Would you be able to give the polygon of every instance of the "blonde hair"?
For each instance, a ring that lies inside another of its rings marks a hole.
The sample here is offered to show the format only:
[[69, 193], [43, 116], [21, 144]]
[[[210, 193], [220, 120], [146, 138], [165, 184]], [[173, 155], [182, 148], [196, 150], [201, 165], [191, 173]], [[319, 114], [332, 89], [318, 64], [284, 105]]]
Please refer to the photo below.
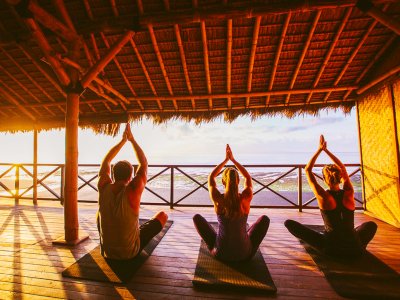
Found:
[[332, 186], [333, 185], [340, 184], [341, 180], [341, 171], [340, 167], [334, 164], [328, 164], [330, 165], [325, 165], [322, 171], [323, 172], [323, 176], [326, 183]]
[[241, 216], [241, 211], [238, 186], [239, 176], [238, 172], [235, 168], [229, 167], [223, 171], [222, 176], [222, 181], [225, 186], [224, 201], [223, 208], [222, 206], [223, 211], [223, 215], [230, 218], [235, 218]]

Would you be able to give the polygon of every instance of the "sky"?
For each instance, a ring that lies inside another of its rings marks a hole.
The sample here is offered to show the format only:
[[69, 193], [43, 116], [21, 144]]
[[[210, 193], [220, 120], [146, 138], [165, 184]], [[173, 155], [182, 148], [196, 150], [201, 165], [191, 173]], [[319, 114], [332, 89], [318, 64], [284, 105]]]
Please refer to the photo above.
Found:
[[[225, 123], [222, 119], [200, 125], [174, 120], [161, 125], [155, 125], [147, 119], [131, 125], [133, 135], [146, 154], [149, 164], [216, 164], [224, 159], [226, 144], [230, 144], [235, 158], [243, 164], [267, 164], [306, 163], [317, 148], [320, 134], [324, 134], [328, 144], [328, 148], [339, 156], [344, 163], [359, 163], [359, 149], [355, 109], [346, 117], [341, 111], [320, 111], [319, 117], [305, 116], [288, 119], [284, 117], [262, 117], [253, 121], [248, 117], [241, 117], [230, 123]], [[10, 134], [0, 133], [0, 162], [25, 163], [31, 163], [33, 159], [33, 133], [26, 133]], [[91, 130], [79, 130], [79, 163], [88, 163], [99, 164], [109, 149], [121, 139], [122, 133], [115, 137], [94, 134]], [[38, 144], [38, 163], [64, 163], [65, 152], [64, 147], [65, 133], [63, 129], [39, 133]], [[126, 144], [115, 160], [126, 159], [134, 163], [136, 162], [131, 146]], [[322, 156], [318, 162], [323, 163], [329, 161], [327, 157]]]

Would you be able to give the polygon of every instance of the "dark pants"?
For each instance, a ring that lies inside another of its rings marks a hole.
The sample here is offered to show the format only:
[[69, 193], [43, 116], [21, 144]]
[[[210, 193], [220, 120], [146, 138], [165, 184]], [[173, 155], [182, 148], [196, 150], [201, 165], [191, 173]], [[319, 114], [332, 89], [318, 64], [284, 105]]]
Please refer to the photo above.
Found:
[[163, 228], [161, 223], [158, 219], [154, 218], [144, 223], [139, 227], [140, 235], [140, 249], [138, 253], [140, 253], [146, 245], [150, 242], [152, 238], [158, 234]]
[[[252, 253], [250, 257], [254, 256], [258, 248], [266, 234], [270, 224], [270, 220], [267, 216], [263, 215], [263, 216], [259, 217], [257, 221], [252, 225], [251, 225], [247, 231], [252, 245]], [[206, 244], [209, 250], [213, 250], [217, 236], [217, 234], [213, 227], [209, 224], [205, 218], [198, 214], [193, 217], [194, 224], [197, 231]]]
[[[292, 220], [286, 220], [284, 224], [290, 233], [296, 237], [302, 240], [317, 250], [321, 252], [325, 252], [326, 244], [326, 238], [324, 234], [315, 231], [307, 227], [296, 221]], [[355, 232], [360, 241], [362, 247], [365, 249], [369, 242], [371, 241], [375, 234], [377, 229], [377, 223], [370, 221], [366, 222], [355, 228]]]

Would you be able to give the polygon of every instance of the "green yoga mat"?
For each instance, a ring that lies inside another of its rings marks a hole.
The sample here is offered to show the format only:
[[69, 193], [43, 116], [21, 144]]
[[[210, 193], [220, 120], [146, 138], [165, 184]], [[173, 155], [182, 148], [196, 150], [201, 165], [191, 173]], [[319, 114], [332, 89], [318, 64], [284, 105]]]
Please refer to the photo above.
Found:
[[[301, 241], [306, 250], [323, 273], [332, 287], [340, 296], [345, 297], [359, 299], [400, 299], [400, 274], [391, 268], [368, 251], [361, 257], [354, 259], [343, 259], [331, 257], [316, 250], [303, 241]], [[318, 225], [304, 225], [315, 231], [324, 232], [324, 226]]]
[[[202, 239], [194, 276], [192, 282], [195, 287], [203, 287], [219, 289], [229, 288], [230, 289], [236, 289], [239, 291], [255, 291], [269, 293], [276, 293], [277, 289], [274, 283], [259, 249], [251, 260], [244, 262], [223, 262], [218, 260], [211, 256], [206, 244]], [[209, 223], [215, 228], [217, 228], [217, 223]]]
[[[139, 255], [132, 259], [128, 260], [113, 260], [104, 258], [100, 252], [100, 245], [95, 248], [72, 265], [62, 272], [62, 276], [67, 277], [84, 279], [104, 282], [125, 283], [129, 281], [140, 267], [151, 254], [173, 223], [174, 222], [168, 220], [162, 231], [151, 240], [141, 252]], [[141, 224], [148, 220], [141, 220], [140, 221]]]

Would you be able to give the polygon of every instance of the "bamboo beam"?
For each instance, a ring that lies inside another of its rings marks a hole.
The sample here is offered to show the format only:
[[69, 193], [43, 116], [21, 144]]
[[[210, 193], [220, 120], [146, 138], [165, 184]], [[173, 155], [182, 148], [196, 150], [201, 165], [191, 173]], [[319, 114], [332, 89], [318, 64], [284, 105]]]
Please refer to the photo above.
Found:
[[[148, 28], [155, 53], [165, 81], [167, 86], [168, 91], [171, 96], [173, 95], [173, 92], [165, 66], [158, 46], [153, 27], [149, 24]], [[172, 99], [175, 110], [179, 108], [175, 99]], [[157, 101], [157, 103], [160, 109], [162, 109], [162, 107], [161, 103]]]
[[33, 134], [33, 177], [32, 175], [33, 183], [33, 205], [37, 205], [37, 176], [38, 172], [37, 171], [38, 151], [38, 133], [37, 129], [34, 129]]
[[[356, 84], [358, 85], [367, 73], [371, 68], [382, 56], [389, 47], [395, 40], [397, 37], [397, 35], [393, 34], [392, 36], [385, 44], [369, 63], [357, 79], [355, 83]], [[349, 96], [352, 91], [347, 91], [344, 97], [344, 101]]]
[[[205, 8], [199, 7], [191, 10], [183, 11], [173, 11], [166, 13], [143, 14], [143, 6], [138, 8], [142, 15], [138, 19], [139, 25], [144, 27], [149, 25], [156, 26], [171, 26], [175, 24], [179, 24], [198, 23], [207, 20], [224, 20], [242, 18], [252, 18], [262, 16], [292, 13], [300, 13], [324, 9], [335, 9], [355, 6], [357, 0], [344, 0], [340, 1], [332, 0], [301, 0], [282, 3], [281, 2], [271, 3], [269, 5], [259, 4], [249, 1], [244, 6], [228, 6], [224, 5], [216, 8]], [[386, 3], [395, 1], [374, 1], [374, 3]]]
[[[115, 56], [113, 59], [113, 60], [125, 82], [131, 92], [134, 96], [137, 96], [137, 94], [133, 88], [133, 87], [131, 84], [118, 60]], [[108, 41], [106, 37], [103, 33], [100, 33], [104, 43], [109, 50], [110, 46]], [[137, 102], [141, 109], [144, 109], [143, 104], [139, 101], [137, 101]]]
[[[260, 26], [261, 22], [261, 18], [259, 15], [255, 20], [255, 25], [254, 23], [252, 42], [250, 55], [248, 72], [247, 91], [247, 92], [251, 92], [252, 87], [252, 83], [253, 71], [255, 57], [258, 39]], [[246, 97], [246, 106], [249, 106], [250, 101], [250, 97]]]
[[[343, 76], [347, 70], [353, 60], [372, 31], [375, 27], [377, 25], [378, 21], [375, 20], [375, 21], [371, 23], [367, 30], [364, 34], [354, 50], [353, 50], [351, 55], [348, 59], [345, 65], [336, 79], [333, 85], [337, 86]], [[324, 98], [324, 102], [328, 100], [332, 92], [328, 92]], [[389, 5], [385, 5], [383, 9], [387, 9]]]
[[62, 85], [66, 86], [71, 82], [66, 72], [63, 68], [59, 62], [51, 53], [53, 53], [53, 50], [49, 43], [45, 37], [41, 29], [33, 19], [26, 19], [25, 22], [32, 33], [44, 54], [46, 58], [52, 67]]
[[[122, 101], [128, 104], [130, 103], [128, 99], [119, 92], [113, 88], [108, 84], [101, 79], [97, 77], [92, 80], [95, 82], [105, 89], [112, 93], [116, 96]], [[63, 57], [59, 55], [59, 59], [64, 63], [78, 70], [82, 73], [86, 72], [85, 71], [79, 64], [66, 57]], [[93, 84], [89, 84], [88, 88], [95, 92], [97, 94], [103, 97], [115, 105], [119, 103], [109, 97], [100, 90], [96, 88]]]
[[[179, 100], [187, 100], [192, 97], [196, 100], [201, 100], [208, 99], [210, 96], [214, 99], [222, 99], [230, 97], [233, 98], [258, 97], [273, 96], [291, 94], [307, 94], [311, 92], [316, 93], [321, 93], [333, 91], [344, 91], [351, 90], [349, 91], [357, 90], [360, 86], [344, 86], [342, 87], [329, 87], [325, 88], [305, 89], [281, 90], [258, 92], [242, 93], [218, 94], [214, 94], [210, 95], [206, 94], [201, 95], [173, 96]], [[140, 99], [143, 101], [171, 101], [172, 96], [140, 96], [136, 97], [128, 97], [128, 101], [134, 101]], [[50, 106], [65, 105], [64, 102], [49, 102], [45, 103], [29, 104], [24, 105], [24, 107], [30, 108]], [[88, 104], [103, 103], [107, 104], [104, 99], [91, 99], [79, 103], [82, 104]], [[2, 108], [7, 109], [11, 109], [14, 107], [8, 106], [2, 106]], [[353, 101], [353, 99], [348, 101]]]
[[[318, 10], [315, 16], [312, 24], [306, 41], [303, 50], [299, 59], [295, 70], [293, 76], [291, 80], [289, 89], [293, 89], [295, 83], [299, 72], [302, 65], [307, 52], [319, 20], [322, 12], [322, 10]], [[286, 98], [285, 103], [288, 104], [290, 100], [290, 94], [288, 94]]]
[[[208, 94], [211, 94], [212, 92], [211, 80], [210, 76], [209, 65], [209, 56], [208, 51], [207, 38], [205, 22], [203, 20], [201, 23], [201, 32], [203, 47], [203, 55], [205, 70], [207, 88]], [[211, 96], [208, 100], [209, 108], [212, 109], [213, 107], [212, 99]]]
[[[230, 94], [231, 92], [231, 72], [232, 52], [232, 19], [228, 19], [227, 26], [227, 93]], [[232, 106], [232, 102], [230, 97], [227, 98], [228, 109], [231, 109]]]
[[89, 2], [89, 0], [83, 0], [83, 2], [85, 7], [86, 13], [87, 11], [88, 17], [92, 20], [94, 20], [94, 18]]
[[[269, 82], [268, 91], [272, 91], [273, 86], [276, 73], [278, 66], [281, 53], [283, 47], [284, 41], [287, 31], [290, 21], [292, 13], [290, 11], [286, 16], [284, 25], [283, 26], [281, 34], [279, 43], [275, 57], [274, 61], [273, 68], [271, 75], [271, 78]], [[266, 101], [266, 105], [268, 108], [270, 100], [270, 95], [268, 95]]]
[[[189, 93], [191, 96], [193, 93], [190, 78], [186, 61], [185, 53], [180, 33], [179, 25], [175, 24], [174, 27], [175, 35], [177, 40], [182, 66], [184, 73], [186, 85]], [[192, 108], [195, 109], [195, 102], [193, 98], [191, 100]]]
[[0, 86], [0, 92], [3, 97], [9, 102], [14, 104], [17, 108], [29, 118], [33, 121], [36, 121], [36, 117], [22, 105], [15, 99], [4, 89]]
[[128, 31], [110, 48], [109, 52], [90, 69], [84, 76], [81, 81], [81, 85], [85, 88], [89, 85], [92, 80], [96, 77], [115, 56], [129, 40], [133, 37], [134, 33], [133, 31]]
[[379, 22], [385, 26], [390, 29], [398, 35], [400, 35], [400, 22], [391, 16], [374, 6], [372, 2], [368, 0], [359, 0], [356, 5], [360, 10], [372, 17], [377, 21]]
[[[153, 95], [157, 96], [157, 93], [149, 74], [149, 73], [145, 64], [137, 47], [136, 44], [132, 38], [130, 41], [132, 47], [139, 62], [144, 73], [148, 83], [152, 91]], [[161, 103], [159, 103], [157, 102], [159, 108], [160, 106], [162, 107]]]
[[30, 60], [35, 66], [44, 76], [57, 90], [62, 96], [66, 97], [66, 94], [59, 84], [59, 83], [54, 80], [52, 76], [49, 75], [47, 71], [43, 69], [43, 68], [37, 60], [33, 57], [32, 56], [22, 45], [18, 44], [19, 49], [24, 53], [26, 57], [30, 59]]
[[[315, 79], [313, 84], [313, 88], [315, 88], [318, 84], [321, 77], [329, 61], [331, 56], [346, 25], [349, 19], [353, 9], [354, 8], [350, 7], [346, 9], [345, 15], [340, 24], [328, 51], [321, 66]], [[307, 98], [306, 102], [307, 104], [311, 101], [312, 93], [310, 93]]]
[[110, 4], [112, 8], [113, 12], [114, 15], [116, 16], [120, 15], [119, 14], [115, 0], [110, 0]]
[[22, 73], [32, 82], [35, 87], [39, 90], [50, 100], [54, 102], [55, 101], [39, 83], [26, 71], [25, 70], [18, 62], [1, 47], [0, 48], [1, 50], [5, 55], [8, 59], [8, 60], [13, 62], [14, 64], [19, 70]]
[[[1, 65], [0, 66], [0, 70], [3, 72], [16, 83], [17, 83], [18, 86], [27, 93], [27, 94], [38, 102], [43, 102], [38, 98], [23, 84], [16, 78], [6, 69]], [[48, 109], [47, 110], [50, 114], [55, 115], [55, 113]]]
[[9, 3], [13, 5], [20, 4], [15, 7], [20, 11], [20, 13], [24, 14], [28, 11], [33, 14], [34, 18], [42, 25], [55, 33], [59, 36], [65, 39], [70, 42], [76, 41], [78, 37], [75, 32], [71, 31], [66, 25], [61, 22], [56, 18], [41, 7], [34, 1], [30, 0], [26, 1], [20, 1], [8, 0]]
[[392, 69], [386, 72], [380, 76], [372, 80], [368, 83], [356, 90], [356, 92], [358, 95], [363, 93], [374, 86], [388, 78], [395, 74], [400, 72], [400, 65], [393, 67]]

